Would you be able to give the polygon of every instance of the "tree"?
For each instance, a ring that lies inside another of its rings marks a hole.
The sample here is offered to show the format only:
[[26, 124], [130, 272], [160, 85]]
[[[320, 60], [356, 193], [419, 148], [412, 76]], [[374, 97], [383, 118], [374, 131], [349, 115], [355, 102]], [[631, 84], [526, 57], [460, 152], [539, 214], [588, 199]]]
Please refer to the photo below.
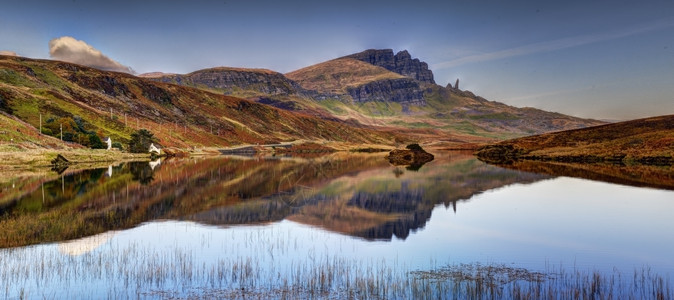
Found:
[[128, 145], [129, 151], [133, 153], [143, 153], [147, 152], [151, 143], [155, 143], [157, 141], [153, 134], [149, 131], [145, 129], [141, 129], [131, 134], [131, 139]]
[[94, 133], [90, 133], [89, 136], [89, 144], [92, 149], [105, 149], [106, 147], [98, 136]]

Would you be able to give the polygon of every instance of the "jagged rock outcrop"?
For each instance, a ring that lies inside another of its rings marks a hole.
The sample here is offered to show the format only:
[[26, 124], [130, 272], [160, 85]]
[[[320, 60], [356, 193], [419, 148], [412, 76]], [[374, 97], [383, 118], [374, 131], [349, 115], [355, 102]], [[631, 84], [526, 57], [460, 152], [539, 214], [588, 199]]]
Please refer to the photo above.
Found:
[[406, 78], [401, 78], [399, 79], [394, 79], [380, 80], [367, 83], [357, 87], [349, 87], [347, 90], [349, 94], [355, 102], [378, 101], [389, 101], [404, 104], [421, 105], [425, 105], [426, 103], [423, 96], [423, 92], [419, 86], [419, 84], [413, 80]]
[[304, 91], [297, 83], [287, 78], [283, 74], [267, 70], [257, 69], [248, 69], [226, 68], [222, 67], [202, 70], [183, 75], [176, 74], [162, 75], [158, 77], [147, 76], [148, 78], [159, 81], [197, 87], [200, 86], [205, 86], [209, 88], [225, 90], [226, 95], [230, 93], [234, 90], [249, 90], [259, 92], [268, 95], [281, 95], [302, 94]]
[[378, 66], [382, 67], [388, 70], [414, 79], [426, 83], [435, 84], [432, 71], [428, 69], [428, 64], [417, 59], [413, 59], [407, 50], [401, 51], [394, 55], [392, 49], [385, 49], [381, 50], [371, 49], [365, 51], [347, 56], [346, 57], [359, 60]]

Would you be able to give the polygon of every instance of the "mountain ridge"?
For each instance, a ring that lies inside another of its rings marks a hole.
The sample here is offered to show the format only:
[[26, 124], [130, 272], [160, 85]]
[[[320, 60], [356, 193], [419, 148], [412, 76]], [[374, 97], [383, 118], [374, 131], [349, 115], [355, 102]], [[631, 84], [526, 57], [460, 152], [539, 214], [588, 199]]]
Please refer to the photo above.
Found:
[[453, 143], [485, 141], [602, 124], [598, 122], [530, 108], [517, 108], [483, 98], [451, 86], [443, 87], [432, 83], [432, 73], [424, 63], [403, 50], [394, 55], [392, 49], [376, 50], [372, 49], [317, 64], [285, 74], [265, 69], [218, 67], [194, 71], [186, 74], [147, 73], [138, 76], [98, 70], [64, 62], [0, 56], [0, 91], [4, 98], [1, 104], [16, 116], [36, 127], [40, 126], [37, 112], [46, 111], [44, 133], [55, 136], [54, 122], [69, 124], [66, 139], [88, 146], [87, 138], [111, 136], [116, 140], [127, 141], [132, 129], [150, 128], [166, 143], [178, 147], [215, 146], [280, 142], [300, 139], [372, 144], [392, 144], [394, 140], [413, 140], [417, 142], [449, 141]]
[[431, 84], [436, 84], [434, 80], [432, 71], [428, 69], [428, 64], [419, 60], [418, 58], [412, 58], [410, 53], [406, 50], [400, 51], [394, 55], [393, 49], [369, 49], [361, 52], [345, 56], [343, 58], [351, 58], [363, 61], [373, 65], [382, 67], [392, 72], [400, 74], [404, 76], [412, 78], [420, 82]]
[[54, 136], [59, 134], [59, 125], [63, 126], [64, 139], [89, 146], [87, 141], [90, 136], [110, 136], [121, 142], [128, 141], [130, 134], [140, 128], [150, 129], [160, 140], [162, 145], [183, 148], [206, 147], [219, 147], [238, 144], [275, 143], [300, 139], [361, 144], [392, 144], [397, 135], [389, 131], [368, 129], [340, 121], [328, 120], [276, 108], [244, 99], [209, 92], [179, 85], [163, 83], [123, 73], [105, 71], [65, 62], [4, 56], [0, 56], [0, 91], [3, 112], [18, 118], [36, 128], [40, 128], [41, 119], [43, 134]]
[[[390, 49], [371, 49], [322, 62], [283, 74], [293, 90], [283, 94], [265, 94], [263, 89], [252, 89], [244, 84], [231, 83], [227, 89], [201, 81], [206, 85], [182, 84], [222, 93], [227, 93], [285, 109], [299, 111], [322, 118], [344, 120], [351, 119], [363, 124], [411, 129], [426, 128], [496, 139], [504, 139], [541, 133], [599, 125], [606, 122], [579, 118], [537, 109], [519, 108], [488, 100], [450, 84], [445, 87], [435, 84], [432, 71], [428, 68], [428, 64], [412, 57], [407, 50], [400, 51], [396, 54]], [[270, 90], [280, 84], [269, 78]], [[170, 81], [169, 77], [154, 80]], [[233, 68], [226, 72], [236, 72]], [[277, 78], [282, 74], [274, 73]]]

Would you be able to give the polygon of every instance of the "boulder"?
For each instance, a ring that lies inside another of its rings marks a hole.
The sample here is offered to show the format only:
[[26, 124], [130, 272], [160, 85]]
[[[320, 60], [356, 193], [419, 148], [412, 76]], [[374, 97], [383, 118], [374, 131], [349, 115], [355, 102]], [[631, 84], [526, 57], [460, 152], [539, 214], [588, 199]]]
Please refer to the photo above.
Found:
[[387, 158], [391, 164], [398, 166], [409, 166], [408, 168], [413, 170], [417, 170], [424, 164], [433, 160], [434, 156], [424, 150], [416, 144], [408, 145], [406, 149], [395, 149], [389, 152], [389, 155], [385, 157]]

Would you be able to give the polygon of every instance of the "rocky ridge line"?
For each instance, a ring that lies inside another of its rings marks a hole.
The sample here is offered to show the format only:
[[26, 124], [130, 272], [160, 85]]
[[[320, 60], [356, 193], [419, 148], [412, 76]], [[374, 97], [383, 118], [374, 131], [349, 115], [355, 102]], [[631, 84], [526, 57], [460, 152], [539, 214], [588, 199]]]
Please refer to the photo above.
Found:
[[416, 58], [413, 59], [407, 50], [401, 51], [394, 55], [392, 49], [385, 49], [381, 50], [375, 49], [370, 49], [362, 52], [346, 56], [345, 57], [359, 60], [378, 66], [382, 67], [388, 70], [414, 79], [424, 83], [435, 84], [432, 71], [428, 69], [428, 64]]

